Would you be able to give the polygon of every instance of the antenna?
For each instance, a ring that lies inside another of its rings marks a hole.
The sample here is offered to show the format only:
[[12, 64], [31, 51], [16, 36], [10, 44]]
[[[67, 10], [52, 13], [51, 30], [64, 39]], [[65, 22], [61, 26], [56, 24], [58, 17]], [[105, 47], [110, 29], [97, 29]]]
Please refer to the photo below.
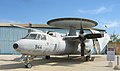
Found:
[[[30, 21], [28, 24], [28, 28], [31, 28], [32, 27], [32, 23]], [[33, 30], [29, 29], [28, 32], [29, 33]]]

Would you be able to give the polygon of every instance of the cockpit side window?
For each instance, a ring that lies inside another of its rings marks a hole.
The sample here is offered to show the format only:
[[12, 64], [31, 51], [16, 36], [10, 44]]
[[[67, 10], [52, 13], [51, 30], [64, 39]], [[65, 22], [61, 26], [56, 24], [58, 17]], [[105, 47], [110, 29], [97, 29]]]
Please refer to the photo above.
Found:
[[26, 39], [29, 35], [28, 33], [26, 36], [21, 39]]
[[29, 39], [36, 39], [37, 34], [30, 34], [29, 37]]
[[23, 39], [36, 39], [37, 35], [38, 34], [29, 34]]
[[29, 34], [24, 38], [22, 39], [31, 39], [42, 40], [46, 40], [46, 35], [42, 34]]
[[46, 35], [41, 35], [41, 40], [46, 40]]
[[38, 39], [38, 41], [41, 37], [41, 35], [39, 33], [36, 39]]

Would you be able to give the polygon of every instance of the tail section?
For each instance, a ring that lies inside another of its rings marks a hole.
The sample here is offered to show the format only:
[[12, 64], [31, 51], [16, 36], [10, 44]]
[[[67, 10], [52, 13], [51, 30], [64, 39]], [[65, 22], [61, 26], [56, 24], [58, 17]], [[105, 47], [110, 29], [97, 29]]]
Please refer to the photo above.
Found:
[[100, 38], [98, 38], [98, 40], [100, 47], [100, 51], [102, 54], [102, 50], [103, 51], [105, 47], [108, 43], [110, 39], [110, 36], [106, 33], [104, 33], [104, 37]]
[[[104, 50], [110, 39], [110, 36], [106, 33], [104, 33], [104, 37], [100, 38], [97, 38], [99, 45], [98, 44], [95, 48], [99, 47], [99, 51], [101, 54]], [[99, 31], [93, 30], [90, 29], [90, 30], [93, 34], [96, 33], [101, 33]]]

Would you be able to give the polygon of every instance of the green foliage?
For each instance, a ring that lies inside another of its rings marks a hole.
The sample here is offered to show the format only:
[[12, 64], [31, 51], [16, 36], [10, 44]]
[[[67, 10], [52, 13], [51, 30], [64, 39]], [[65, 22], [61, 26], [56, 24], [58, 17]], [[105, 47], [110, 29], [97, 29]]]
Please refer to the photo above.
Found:
[[119, 35], [115, 34], [111, 34], [113, 35], [110, 35], [110, 40], [111, 38], [110, 42], [120, 42], [120, 40]]

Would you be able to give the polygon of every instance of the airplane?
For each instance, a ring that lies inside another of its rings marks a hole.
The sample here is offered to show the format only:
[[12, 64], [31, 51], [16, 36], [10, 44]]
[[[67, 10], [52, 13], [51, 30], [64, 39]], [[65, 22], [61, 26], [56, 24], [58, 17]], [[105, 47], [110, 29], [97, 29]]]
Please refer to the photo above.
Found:
[[[22, 54], [21, 61], [24, 63], [26, 68], [31, 68], [32, 66], [31, 62], [35, 57], [40, 56], [45, 56], [46, 59], [50, 59], [50, 55], [64, 55], [77, 54], [81, 54], [81, 57], [85, 60], [87, 61], [90, 60], [91, 56], [91, 51], [93, 47], [94, 43], [93, 44], [93, 39], [101, 38], [104, 39], [108, 39], [103, 41], [105, 41], [105, 43], [100, 47], [107, 45], [108, 41], [109, 43], [109, 38], [108, 34], [104, 33], [96, 32], [96, 30], [89, 29], [92, 33], [94, 30], [94, 33], [85, 34], [83, 28], [89, 28], [93, 27], [97, 25], [97, 22], [88, 19], [80, 18], [56, 18], [58, 19], [53, 19], [48, 21], [47, 24], [51, 26], [61, 28], [65, 28], [69, 29], [69, 33], [67, 35], [56, 32], [48, 31], [49, 32], [44, 32], [40, 30], [38, 30], [31, 28], [27, 28], [20, 26], [11, 24], [14, 26], [31, 30], [31, 32], [29, 33], [23, 38], [17, 41], [13, 44], [13, 47], [14, 49]], [[79, 33], [77, 34], [76, 30], [79, 29], [80, 29]]]

